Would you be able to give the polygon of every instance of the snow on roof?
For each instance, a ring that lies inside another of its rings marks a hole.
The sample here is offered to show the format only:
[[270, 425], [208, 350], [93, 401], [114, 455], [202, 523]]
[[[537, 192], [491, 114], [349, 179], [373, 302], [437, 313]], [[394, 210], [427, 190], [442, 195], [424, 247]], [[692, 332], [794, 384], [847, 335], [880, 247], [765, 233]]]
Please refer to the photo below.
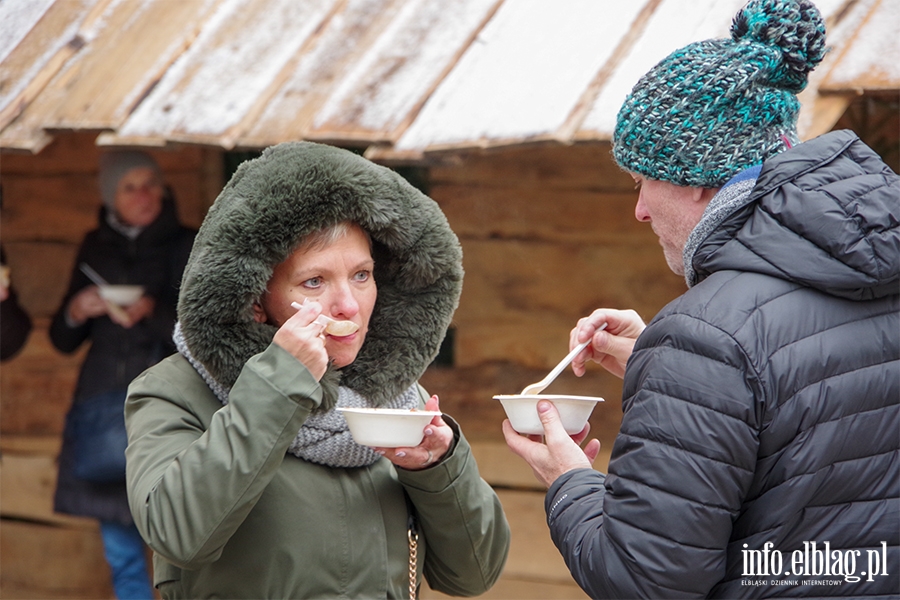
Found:
[[6, 2], [0, 3], [0, 61], [1, 63], [29, 32], [52, 4], [54, 0], [33, 0], [29, 2]]
[[628, 54], [617, 66], [586, 118], [579, 133], [579, 138], [600, 137], [611, 138], [619, 108], [639, 78], [670, 53], [694, 41], [728, 36], [732, 17], [746, 0], [669, 0], [662, 3], [653, 14], [639, 39]]
[[563, 126], [584, 92], [631, 26], [645, 2], [598, 2], [594, 0], [517, 0], [503, 5], [428, 101], [415, 121], [395, 145], [400, 150], [414, 148], [496, 140], [550, 138]]
[[396, 140], [398, 130], [451, 68], [479, 30], [482, 23], [492, 15], [498, 4], [498, 0], [457, 0], [452, 11], [440, 0], [413, 0], [405, 3], [401, 11], [367, 52], [347, 73], [317, 115], [311, 134], [335, 137]]
[[[667, 54], [691, 41], [727, 36], [732, 17], [744, 0], [430, 0], [140, 0], [17, 0], [0, 2], [0, 149], [38, 152], [56, 129], [104, 130], [97, 143], [124, 145], [189, 143], [258, 148], [285, 140], [306, 139], [367, 145], [388, 155], [422, 157], [447, 150], [544, 142], [565, 143], [609, 140], [619, 105], [640, 76]], [[900, 4], [895, 0], [816, 0], [828, 22], [831, 50], [802, 95], [801, 133], [829, 129], [845, 110], [852, 92], [900, 89], [900, 38], [896, 35]]]
[[25, 94], [28, 101], [27, 90], [58, 57], [62, 58], [67, 51], [74, 51], [76, 35], [92, 4], [92, 0], [83, 0], [69, 3], [64, 6], [53, 6], [53, 1], [42, 0], [34, 2], [0, 2], [0, 64], [3, 68], [0, 74], [0, 115], [17, 109], [16, 102]]
[[856, 29], [854, 42], [845, 46], [841, 55], [820, 88], [829, 91], [850, 90], [896, 90], [900, 75], [900, 3], [895, 0], [879, 0], [873, 9], [869, 11], [863, 24]]
[[206, 24], [195, 42], [168, 70], [158, 84], [121, 128], [120, 133], [123, 137], [162, 137], [179, 140], [194, 137], [215, 139], [228, 136], [231, 128], [237, 126], [267, 91], [275, 78], [296, 55], [306, 40], [315, 33], [334, 5], [335, 0], [226, 0]]

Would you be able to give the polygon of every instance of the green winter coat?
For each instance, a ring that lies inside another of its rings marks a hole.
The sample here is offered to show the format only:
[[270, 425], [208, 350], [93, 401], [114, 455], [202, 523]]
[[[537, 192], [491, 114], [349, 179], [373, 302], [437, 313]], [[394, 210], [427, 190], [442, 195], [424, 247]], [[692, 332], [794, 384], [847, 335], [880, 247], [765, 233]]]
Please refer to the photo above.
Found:
[[[129, 500], [137, 527], [154, 552], [154, 580], [164, 598], [313, 598], [332, 597], [403, 598], [409, 596], [408, 496], [419, 525], [417, 573], [433, 589], [452, 595], [478, 595], [490, 589], [501, 573], [509, 549], [509, 528], [496, 494], [480, 477], [470, 448], [455, 421], [444, 415], [456, 435], [450, 450], [438, 463], [420, 471], [404, 471], [381, 457], [368, 467], [332, 468], [296, 457], [287, 450], [311, 412], [332, 410], [339, 384], [355, 391], [379, 407], [415, 384], [436, 354], [457, 305], [462, 283], [461, 249], [438, 206], [391, 171], [346, 151], [311, 143], [286, 143], [267, 149], [260, 158], [243, 164], [215, 202], [197, 236], [181, 287], [178, 311], [182, 338], [195, 364], [179, 353], [164, 360], [131, 382], [125, 413], [129, 437], [127, 475]], [[275, 328], [252, 320], [252, 302], [261, 296], [274, 269], [307, 233], [344, 219], [359, 224], [372, 236], [378, 296], [366, 339], [354, 363], [340, 370], [330, 369], [319, 383], [294, 356], [271, 342]], [[420, 406], [428, 395], [419, 386]]]
[[131, 386], [127, 413], [131, 443], [128, 450], [129, 480], [133, 511], [140, 530], [154, 550], [154, 581], [164, 598], [237, 598], [408, 597], [408, 558], [406, 492], [414, 503], [421, 533], [417, 572], [425, 575], [431, 588], [453, 595], [477, 595], [487, 590], [501, 573], [510, 539], [499, 500], [481, 478], [465, 438], [459, 435], [454, 448], [439, 465], [420, 471], [402, 471], [383, 459], [368, 467], [348, 469], [322, 467], [284, 452], [322, 393], [317, 383], [295, 358], [274, 344], [247, 363], [224, 408], [190, 364], [181, 355], [172, 356], [138, 378]]

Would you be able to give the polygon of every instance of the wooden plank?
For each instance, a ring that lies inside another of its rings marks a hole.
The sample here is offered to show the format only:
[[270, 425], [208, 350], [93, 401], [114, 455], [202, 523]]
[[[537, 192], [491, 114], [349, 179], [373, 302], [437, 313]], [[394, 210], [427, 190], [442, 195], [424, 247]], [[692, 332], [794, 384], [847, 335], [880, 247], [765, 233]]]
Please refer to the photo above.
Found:
[[618, 64], [607, 80], [575, 136], [575, 140], [611, 139], [615, 125], [616, 116], [622, 103], [638, 79], [671, 52], [692, 42], [706, 39], [727, 37], [732, 18], [746, 0], [664, 0], [657, 6], [642, 32], [640, 38], [632, 45], [631, 50]]
[[[44, 240], [34, 241], [4, 243], [12, 272], [11, 276], [23, 308], [34, 318], [49, 318], [54, 314], [60, 303], [68, 286], [72, 267], [77, 253], [77, 244], [61, 241]], [[33, 276], [29, 271], [29, 267], [35, 264], [41, 265], [40, 276]]]
[[549, 367], [555, 364], [568, 348], [568, 335], [579, 319], [602, 307], [636, 310], [646, 321], [653, 317], [664, 305], [684, 292], [684, 281], [668, 270], [657, 244], [646, 239], [642, 244], [612, 246], [565, 244], [519, 241], [463, 240], [465, 283], [459, 306], [455, 314], [457, 353], [457, 366], [471, 366], [494, 360], [509, 360], [533, 367]]
[[47, 112], [42, 125], [51, 128], [104, 129], [117, 127], [126, 119], [147, 92], [196, 38], [200, 30], [220, 1], [172, 2], [168, 0], [144, 0], [140, 2], [120, 2], [112, 4], [103, 16], [103, 26], [79, 55], [77, 61], [71, 61], [42, 95], [41, 104]]
[[[96, 174], [77, 174], [46, 176], [40, 174], [3, 179], [4, 207], [4, 240], [15, 241], [52, 241], [78, 245], [85, 233], [96, 227], [101, 203]], [[60, 203], [58, 198], [67, 198], [67, 203]]]
[[53, 139], [50, 135], [41, 129], [23, 126], [17, 121], [13, 121], [13, 123], [0, 131], [0, 150], [3, 150], [4, 156], [15, 154], [23, 154], [33, 155], [38, 153], [44, 148], [52, 143]]
[[3, 60], [4, 68], [0, 77], [0, 131], [4, 128], [28, 106], [66, 62], [83, 47], [85, 40], [79, 31], [83, 23], [90, 18], [91, 11], [97, 3], [90, 0], [73, 1], [67, 2], [56, 2], [52, 4], [21, 42]]
[[301, 50], [283, 74], [283, 79], [264, 106], [260, 107], [257, 118], [247, 117], [247, 131], [239, 136], [237, 143], [244, 146], [261, 147], [285, 141], [306, 138], [317, 112], [341, 80], [344, 73], [362, 60], [378, 36], [390, 23], [403, 3], [396, 0], [351, 0], [335, 5], [335, 10]]
[[[543, 485], [539, 482], [526, 462], [511, 451], [505, 442], [473, 441], [471, 445], [482, 478], [494, 487], [503, 489], [508, 488], [521, 491], [530, 490], [540, 492], [546, 491]], [[607, 472], [612, 443], [604, 444], [601, 440], [601, 451], [593, 465], [596, 470], [603, 472]], [[608, 437], [593, 431], [590, 437]], [[597, 410], [606, 410], [605, 406], [599, 405]]]
[[54, 2], [54, 0], [32, 0], [27, 3], [17, 3], [13, 8], [13, 3], [0, 3], [0, 21], [4, 27], [4, 35], [0, 36], [0, 63], [22, 42]]
[[480, 186], [486, 188], [506, 187], [517, 193], [524, 193], [539, 186], [545, 189], [561, 190], [570, 189], [588, 190], [604, 193], [634, 193], [634, 181], [611, 160], [609, 142], [567, 146], [557, 145], [536, 146], [493, 151], [470, 152], [460, 155], [453, 163], [437, 165], [428, 170], [432, 194], [436, 194], [442, 185], [451, 184]]
[[197, 39], [140, 104], [117, 133], [123, 138], [149, 136], [185, 142], [232, 146], [243, 122], [262, 101], [267, 101], [275, 91], [285, 71], [330, 13], [336, 0], [297, 2], [293, 0], [236, 0], [221, 4], [205, 23]]
[[565, 141], [575, 139], [577, 132], [592, 108], [597, 98], [616, 68], [633, 49], [634, 45], [639, 39], [648, 21], [658, 5], [663, 0], [648, 0], [636, 14], [633, 21], [610, 54], [608, 59], [599, 70], [582, 94], [565, 122], [558, 131], [558, 136]]
[[[897, 27], [900, 22], [900, 4], [887, 0], [877, 0], [868, 11], [862, 23], [855, 28], [852, 36], [833, 60], [835, 64], [829, 69], [827, 75], [818, 87], [822, 91], [897, 91], [900, 87], [900, 69], [897, 58], [900, 54], [900, 38], [897, 34]], [[829, 43], [831, 38], [829, 28]]]
[[560, 583], [567, 583], [573, 581], [563, 560], [550, 538], [543, 504], [545, 496], [544, 492], [498, 490], [498, 494], [509, 522], [511, 533], [511, 548], [504, 575], [518, 579], [522, 579]]
[[0, 594], [3, 598], [86, 599], [115, 598], [111, 587], [109, 568], [105, 561], [98, 527], [82, 528], [63, 527], [0, 519], [0, 552], [3, 558], [0, 568]]
[[644, 2], [631, 2], [612, 5], [585, 0], [568, 0], [564, 2], [505, 2], [478, 36], [478, 42], [472, 45], [426, 103], [415, 120], [394, 145], [399, 150], [473, 146], [518, 140], [557, 139], [560, 129], [597, 72], [602, 68], [642, 7]]
[[450, 6], [440, 0], [412, 0], [403, 3], [402, 10], [387, 26], [379, 28], [381, 34], [368, 51], [362, 54], [348, 70], [316, 116], [315, 123], [309, 133], [309, 138], [328, 141], [395, 141], [417, 114], [424, 102], [443, 79], [498, 7], [498, 0], [459, 0]]
[[46, 321], [37, 324], [23, 349], [13, 360], [4, 363], [0, 373], [0, 434], [61, 434], [80, 365], [87, 350], [86, 346], [72, 355], [62, 355], [53, 348], [46, 333]]
[[[96, 173], [98, 164], [99, 152], [94, 143], [96, 132], [76, 132], [57, 136], [52, 143], [42, 150], [39, 156], [28, 154], [3, 154], [0, 175], [4, 181], [10, 177], [18, 175], [33, 175], [39, 172], [43, 176], [62, 174], [89, 173]], [[8, 193], [4, 192], [4, 212], [9, 198]]]
[[798, 119], [798, 133], [802, 139], [810, 139], [831, 131], [846, 111], [855, 97], [855, 94], [830, 94], [826, 95], [812, 94], [800, 96], [802, 118]]
[[21, 454], [5, 450], [0, 460], [0, 517], [20, 519], [41, 523], [63, 525], [74, 528], [89, 529], [97, 529], [95, 520], [54, 513], [53, 508], [53, 498], [56, 485], [57, 471], [56, 454]]
[[455, 233], [463, 240], [527, 240], [573, 244], [633, 245], [636, 238], [652, 243], [652, 231], [648, 224], [637, 221], [634, 216], [636, 196], [633, 190], [621, 193], [606, 193], [580, 189], [555, 190], [540, 186], [530, 189], [499, 188], [467, 185], [442, 185], [432, 190], [431, 195], [439, 204]]
[[[82, 133], [61, 135], [37, 157], [22, 155], [3, 156], [3, 168], [0, 174], [3, 190], [4, 242], [48, 239], [79, 244], [84, 233], [97, 226], [97, 217], [101, 201], [97, 180], [99, 159], [104, 150], [95, 145], [95, 134]], [[172, 149], [149, 152], [159, 165], [166, 183], [173, 188], [180, 219], [188, 226], [199, 227], [208, 209], [223, 187], [222, 156], [219, 150], [189, 146], [180, 146]]]
[[0, 437], [0, 461], [3, 453], [12, 453], [22, 455], [32, 455], [57, 456], [61, 447], [61, 437], [55, 434], [33, 435], [7, 434]]

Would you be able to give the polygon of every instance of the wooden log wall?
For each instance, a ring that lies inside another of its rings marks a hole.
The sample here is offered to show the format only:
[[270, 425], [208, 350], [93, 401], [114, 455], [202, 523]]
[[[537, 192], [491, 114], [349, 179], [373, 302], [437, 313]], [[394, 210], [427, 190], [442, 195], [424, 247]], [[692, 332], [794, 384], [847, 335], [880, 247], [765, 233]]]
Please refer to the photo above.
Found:
[[[634, 183], [611, 163], [608, 146], [575, 146], [472, 153], [428, 172], [431, 196], [440, 204], [462, 243], [466, 276], [460, 305], [454, 319], [454, 366], [429, 369], [422, 380], [427, 389], [441, 397], [442, 409], [456, 418], [471, 441], [483, 476], [498, 490], [512, 527], [513, 545], [503, 578], [484, 598], [585, 598], [550, 541], [543, 509], [544, 492], [525, 463], [506, 449], [499, 426], [505, 415], [492, 395], [515, 392], [541, 378], [567, 351], [568, 333], [578, 319], [599, 307], [634, 308], [648, 321], [664, 304], [684, 291], [683, 281], [669, 272], [651, 227], [634, 221]], [[0, 181], [3, 193], [0, 233], [20, 298], [36, 324], [24, 351], [0, 367], [0, 598], [112, 598], [96, 523], [70, 518], [51, 512], [56, 460], [63, 422], [83, 352], [67, 357], [52, 349], [46, 329], [65, 290], [77, 247], [86, 231], [94, 227], [100, 201], [96, 183], [97, 149], [94, 134], [62, 134], [38, 156], [0, 155]], [[177, 196], [183, 221], [197, 227], [223, 184], [220, 151], [185, 146], [177, 150], [154, 152]], [[582, 379], [565, 372], [547, 391], [604, 397], [591, 416], [592, 431], [604, 445], [595, 467], [604, 470], [621, 418], [621, 382], [594, 365]], [[440, 598], [439, 594], [424, 589], [424, 598]]]
[[[608, 145], [550, 146], [475, 153], [429, 171], [429, 194], [440, 204], [463, 246], [465, 277], [460, 305], [454, 317], [455, 367], [429, 369], [422, 381], [428, 390], [440, 396], [442, 409], [457, 418], [471, 442], [483, 476], [497, 489], [511, 525], [512, 547], [509, 562], [498, 585], [484, 596], [491, 598], [586, 598], [574, 582], [549, 537], [543, 505], [545, 492], [523, 461], [508, 451], [499, 428], [505, 414], [493, 394], [515, 393], [545, 375], [568, 351], [568, 336], [578, 319], [601, 307], [634, 309], [647, 321], [686, 288], [683, 279], [669, 272], [656, 237], [648, 225], [635, 221], [634, 208], [637, 196], [632, 179], [613, 165]], [[581, 379], [566, 371], [546, 392], [601, 396], [607, 400], [596, 407], [591, 416], [592, 433], [603, 445], [594, 467], [604, 471], [621, 419], [621, 381], [594, 364]]]
[[[636, 310], [646, 321], [685, 289], [683, 280], [669, 271], [656, 237], [648, 225], [635, 221], [634, 208], [637, 196], [632, 179], [613, 165], [607, 145], [550, 146], [480, 153], [463, 157], [453, 166], [431, 168], [429, 175], [430, 194], [441, 206], [462, 243], [466, 275], [460, 305], [454, 317], [455, 368], [430, 370], [426, 376], [447, 404], [458, 405], [468, 436], [485, 442], [501, 440], [499, 425], [504, 413], [491, 395], [513, 393], [542, 378], [568, 351], [568, 335], [579, 319], [602, 307]], [[621, 381], [593, 364], [580, 380], [567, 370], [546, 392], [601, 396], [607, 400], [595, 409], [591, 422], [604, 445], [610, 447], [621, 418]]]
[[[0, 185], [2, 189], [2, 210], [0, 214], [0, 236], [11, 270], [11, 279], [25, 309], [33, 316], [34, 328], [25, 347], [15, 358], [0, 365], [0, 570], [0, 598], [114, 598], [97, 525], [93, 520], [67, 517], [52, 512], [52, 499], [56, 477], [56, 461], [64, 419], [85, 350], [64, 356], [53, 348], [47, 334], [48, 325], [66, 290], [77, 249], [85, 233], [96, 226], [100, 200], [96, 168], [101, 151], [94, 143], [96, 133], [62, 134], [38, 155], [0, 154]], [[177, 150], [153, 151], [176, 195], [181, 221], [197, 228], [222, 185], [221, 152], [185, 146]]]

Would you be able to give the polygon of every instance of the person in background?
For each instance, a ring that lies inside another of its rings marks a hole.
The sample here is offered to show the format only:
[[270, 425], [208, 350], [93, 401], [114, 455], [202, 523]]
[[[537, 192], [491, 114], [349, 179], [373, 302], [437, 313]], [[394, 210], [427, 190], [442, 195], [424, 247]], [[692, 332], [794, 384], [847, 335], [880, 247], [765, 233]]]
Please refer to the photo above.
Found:
[[613, 139], [614, 159], [640, 186], [635, 216], [653, 227], [671, 270], [684, 275], [689, 289], [645, 325], [635, 312], [601, 308], [579, 322], [570, 334], [570, 347], [591, 339], [591, 344], [572, 364], [577, 375], [591, 359], [623, 378], [623, 418], [606, 475], [591, 469], [600, 442], [564, 434], [555, 406], [545, 401], [538, 403], [546, 440], [521, 436], [503, 423], [507, 443], [549, 488], [545, 504], [551, 536], [577, 582], [592, 598], [625, 598], [818, 596], [895, 597], [900, 589], [900, 191], [900, 179], [850, 131], [835, 131], [800, 144], [795, 131], [799, 93], [826, 50], [824, 24], [816, 7], [806, 0], [753, 0], [735, 15], [730, 39], [698, 41], [672, 53], [639, 80], [619, 111]]
[[[480, 475], [468, 442], [451, 416], [434, 416], [416, 447], [372, 448], [356, 444], [338, 407], [359, 407], [439, 410], [438, 397], [428, 395], [417, 381], [436, 355], [456, 307], [462, 286], [462, 256], [459, 244], [437, 204], [393, 172], [348, 151], [300, 141], [272, 146], [256, 159], [243, 163], [210, 209], [198, 235], [181, 287], [175, 339], [179, 353], [152, 367], [131, 384], [126, 404], [128, 493], [136, 525], [154, 552], [155, 584], [164, 598], [402, 598], [415, 596], [423, 580], [444, 594], [470, 596], [485, 593], [499, 577], [509, 550], [510, 533], [499, 499]], [[333, 333], [315, 320], [321, 316], [353, 323], [357, 331]]]
[[[98, 228], [86, 234], [79, 248], [68, 289], [48, 331], [53, 345], [62, 353], [72, 353], [89, 341], [90, 347], [81, 366], [73, 398], [73, 405], [103, 392], [122, 391], [123, 412], [125, 391], [133, 378], [175, 349], [170, 339], [175, 321], [178, 288], [195, 232], [179, 224], [174, 200], [165, 186], [158, 165], [149, 154], [138, 151], [113, 151], [100, 156], [99, 183], [102, 199]], [[58, 512], [99, 519], [105, 554], [111, 569], [114, 590], [118, 598], [152, 598], [144, 544], [131, 519], [123, 474], [121, 482], [97, 483], [76, 478], [72, 471], [73, 430], [67, 417], [53, 507]], [[80, 269], [84, 263], [109, 283], [143, 285], [143, 296], [127, 307], [112, 306], [100, 296], [98, 287]]]
[[14, 357], [24, 346], [32, 329], [32, 322], [30, 316], [19, 304], [17, 295], [11, 284], [10, 270], [7, 264], [5, 252], [0, 246], [0, 361], [5, 361]]

